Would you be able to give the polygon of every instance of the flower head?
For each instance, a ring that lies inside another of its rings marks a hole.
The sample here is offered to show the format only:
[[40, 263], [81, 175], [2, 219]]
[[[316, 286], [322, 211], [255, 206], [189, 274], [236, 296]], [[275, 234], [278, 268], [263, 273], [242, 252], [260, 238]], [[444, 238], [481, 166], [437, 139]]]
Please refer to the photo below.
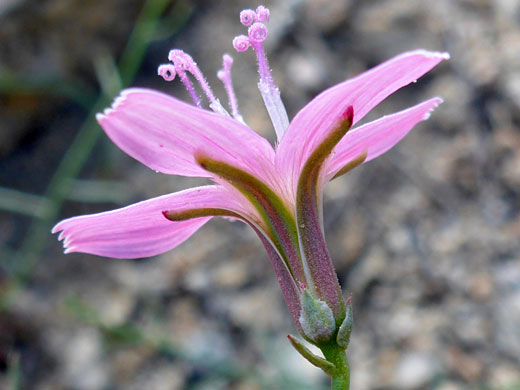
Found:
[[[327, 89], [302, 108], [290, 122], [269, 67], [262, 43], [268, 35], [269, 10], [261, 5], [255, 10], [244, 10], [240, 15], [240, 22], [248, 28], [247, 35], [236, 36], [232, 44], [239, 53], [252, 48], [256, 54], [260, 79], [258, 86], [278, 138], [276, 148], [246, 125], [240, 113], [231, 78], [233, 59], [227, 53], [223, 58], [223, 68], [217, 73], [228, 95], [230, 114], [215, 96], [195, 61], [181, 50], [171, 50], [168, 57], [170, 63], [159, 66], [158, 73], [167, 81], [179, 78], [193, 98], [194, 106], [154, 90], [133, 88], [122, 91], [111, 107], [97, 117], [99, 124], [118, 147], [153, 170], [167, 174], [211, 178], [216, 184], [191, 189], [148, 200], [117, 210], [72, 218], [59, 222], [53, 229], [64, 241], [65, 253], [80, 252], [116, 258], [133, 258], [151, 256], [165, 252], [181, 244], [214, 216], [225, 216], [240, 220], [251, 226], [264, 244], [274, 268], [295, 326], [306, 339], [315, 343], [328, 342], [339, 333], [344, 341], [351, 326], [351, 313], [343, 297], [323, 235], [322, 210], [322, 191], [327, 182], [357, 166], [378, 157], [399, 142], [418, 122], [425, 120], [442, 99], [436, 97], [404, 110], [358, 127], [354, 127], [370, 110], [392, 93], [416, 80], [443, 60], [449, 58], [448, 54], [418, 50], [403, 53], [360, 75]], [[202, 90], [213, 112], [204, 108], [195, 86]]]

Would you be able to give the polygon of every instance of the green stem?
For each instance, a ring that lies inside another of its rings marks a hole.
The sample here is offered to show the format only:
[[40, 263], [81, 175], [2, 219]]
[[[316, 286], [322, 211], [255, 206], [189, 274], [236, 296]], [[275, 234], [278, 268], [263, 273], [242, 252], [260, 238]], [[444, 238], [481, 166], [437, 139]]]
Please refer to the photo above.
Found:
[[331, 387], [332, 390], [349, 390], [350, 386], [350, 371], [347, 358], [345, 349], [335, 343], [331, 343], [320, 347], [327, 361], [328, 361], [334, 364], [336, 368], [334, 375], [331, 376], [332, 380]]

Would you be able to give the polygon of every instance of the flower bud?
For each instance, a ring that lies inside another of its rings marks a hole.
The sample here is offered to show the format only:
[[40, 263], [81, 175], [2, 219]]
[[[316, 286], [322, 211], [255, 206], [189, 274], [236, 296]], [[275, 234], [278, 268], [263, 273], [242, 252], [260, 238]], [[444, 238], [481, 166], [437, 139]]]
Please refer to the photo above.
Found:
[[329, 340], [335, 330], [335, 320], [332, 311], [326, 302], [314, 297], [309, 291], [308, 289], [304, 289], [301, 296], [301, 311], [299, 321], [304, 334], [311, 340], [315, 342], [324, 342]]

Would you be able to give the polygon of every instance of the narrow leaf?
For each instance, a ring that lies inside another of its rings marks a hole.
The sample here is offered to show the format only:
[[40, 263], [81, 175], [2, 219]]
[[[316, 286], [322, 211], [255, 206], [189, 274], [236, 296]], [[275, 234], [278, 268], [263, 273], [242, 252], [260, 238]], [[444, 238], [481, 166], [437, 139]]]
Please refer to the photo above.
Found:
[[306, 359], [312, 364], [317, 367], [322, 369], [324, 372], [330, 376], [334, 375], [336, 371], [334, 364], [316, 355], [309, 350], [299, 339], [292, 335], [288, 335], [288, 338], [294, 348]]

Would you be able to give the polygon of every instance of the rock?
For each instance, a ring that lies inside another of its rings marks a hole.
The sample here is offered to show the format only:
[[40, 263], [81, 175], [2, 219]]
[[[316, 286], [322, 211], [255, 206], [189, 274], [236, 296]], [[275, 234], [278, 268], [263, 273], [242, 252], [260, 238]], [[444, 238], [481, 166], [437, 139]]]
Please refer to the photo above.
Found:
[[470, 354], [464, 352], [456, 347], [452, 347], [447, 350], [446, 357], [447, 365], [456, 372], [458, 376], [462, 377], [466, 382], [472, 383], [476, 383], [479, 379], [483, 372], [483, 362], [478, 359]]
[[401, 390], [407, 390], [416, 389], [428, 385], [435, 375], [437, 371], [435, 361], [429, 356], [425, 354], [416, 352], [409, 352], [402, 356], [397, 364], [397, 366], [392, 383], [397, 388]]
[[[261, 287], [242, 292], [240, 295], [229, 295], [220, 297], [215, 304], [220, 308], [226, 308], [230, 315], [233, 322], [240, 326], [258, 330], [273, 327], [284, 322], [281, 317], [282, 313], [280, 309], [283, 301], [281, 292], [276, 288], [274, 283], [270, 283], [268, 287]], [[288, 315], [288, 313], [283, 313], [283, 315]]]
[[89, 328], [83, 328], [73, 334], [63, 346], [62, 355], [62, 361], [65, 380], [71, 388], [82, 390], [96, 390], [107, 387], [109, 381], [109, 366], [102, 360], [102, 348], [100, 335], [95, 329]]
[[520, 333], [519, 329], [520, 319], [520, 288], [518, 290], [500, 298], [500, 299], [495, 305], [494, 309], [497, 328], [496, 332], [497, 344], [501, 350], [511, 356], [520, 357]]
[[306, 17], [319, 29], [326, 32], [335, 28], [349, 16], [349, 10], [353, 2], [350, 0], [315, 0], [306, 2], [305, 5]]
[[438, 387], [436, 387], [436, 390], [460, 390], [462, 389], [460, 384], [450, 381], [442, 384]]
[[491, 370], [490, 375], [488, 381], [488, 386], [494, 389], [496, 388], [513, 389], [517, 388], [520, 383], [520, 372], [519, 367], [511, 364], [506, 364], [499, 366], [497, 366]]
[[319, 87], [325, 77], [323, 70], [324, 68], [322, 61], [318, 58], [308, 55], [298, 53], [290, 56], [287, 65], [286, 69], [292, 82], [302, 87], [309, 89], [314, 89]]
[[121, 388], [128, 390], [140, 390], [144, 389], [149, 390], [168, 390], [184, 388], [184, 378], [185, 374], [180, 366], [171, 365], [161, 361], [159, 364], [155, 363], [146, 370], [137, 373], [134, 380], [129, 384]]
[[492, 281], [489, 274], [484, 273], [480, 273], [472, 277], [470, 287], [470, 292], [473, 298], [477, 301], [482, 301], [490, 298], [493, 291], [493, 286]]
[[212, 273], [212, 278], [214, 283], [217, 288], [238, 288], [248, 281], [248, 274], [251, 266], [246, 260], [250, 259], [233, 259], [233, 261], [226, 262], [218, 265]]

